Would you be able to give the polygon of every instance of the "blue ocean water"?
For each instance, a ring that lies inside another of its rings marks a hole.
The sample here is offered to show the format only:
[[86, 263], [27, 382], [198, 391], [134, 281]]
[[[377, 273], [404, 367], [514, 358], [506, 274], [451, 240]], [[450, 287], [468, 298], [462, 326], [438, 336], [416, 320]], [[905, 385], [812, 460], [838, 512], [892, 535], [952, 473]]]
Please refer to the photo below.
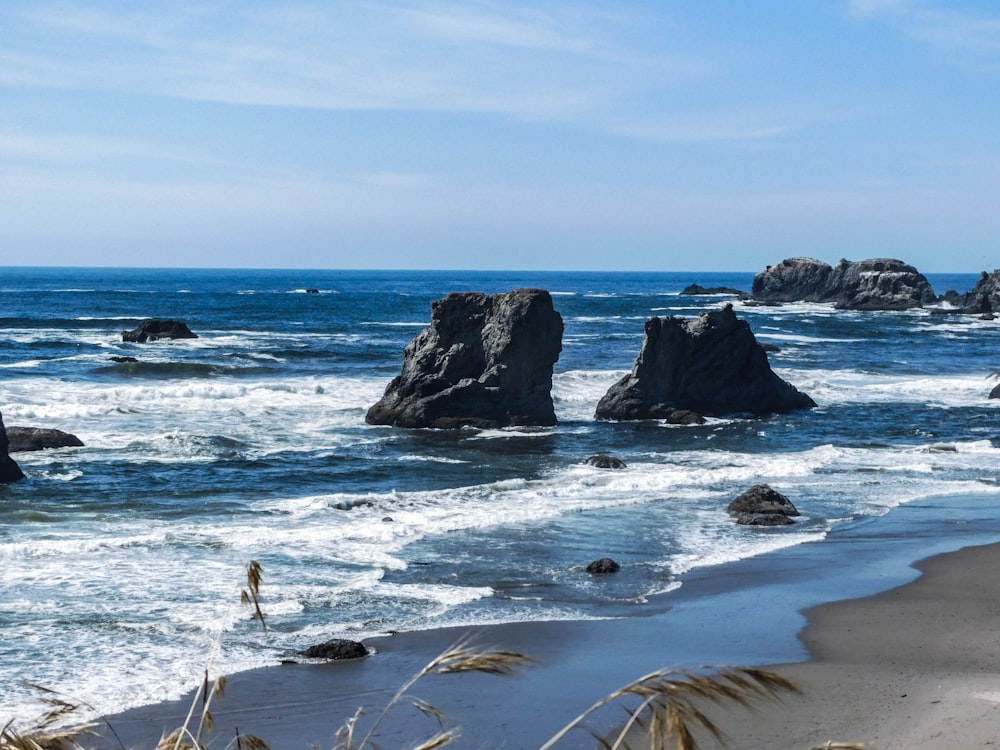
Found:
[[[7, 425], [50, 426], [77, 434], [86, 447], [15, 455], [28, 479], [0, 489], [0, 706], [12, 716], [32, 710], [32, 695], [20, 680], [44, 684], [108, 712], [177, 695], [200, 679], [208, 652], [223, 672], [273, 663], [290, 652], [333, 636], [361, 638], [386, 631], [521, 620], [638, 617], [665, 609], [689, 572], [806, 543], [822, 543], [830, 530], [885, 515], [913, 500], [995, 491], [1000, 439], [996, 402], [988, 399], [999, 363], [1000, 324], [965, 316], [835, 311], [830, 305], [734, 306], [762, 343], [776, 344], [771, 366], [819, 403], [815, 410], [760, 419], [714, 419], [702, 426], [596, 423], [596, 401], [633, 365], [645, 320], [652, 315], [693, 317], [732, 299], [679, 295], [688, 283], [749, 289], [753, 273], [678, 274], [292, 271], [4, 268], [0, 270], [0, 404]], [[402, 350], [429, 322], [431, 301], [453, 291], [500, 292], [523, 286], [548, 288], [566, 325], [553, 391], [559, 426], [543, 429], [431, 431], [368, 426], [363, 417], [402, 364]], [[769, 529], [736, 527], [724, 511], [731, 498], [760, 481], [788, 494], [803, 514], [792, 527]], [[123, 344], [120, 333], [147, 317], [181, 317], [199, 339]], [[244, 567], [253, 558], [264, 566], [263, 606], [271, 629], [263, 633], [237, 601]], [[592, 579], [582, 568], [602, 555], [616, 558], [623, 570], [611, 578]], [[582, 464], [593, 453], [612, 453], [629, 463], [626, 472], [601, 471]], [[976, 275], [930, 276], [936, 291], [971, 289]]]

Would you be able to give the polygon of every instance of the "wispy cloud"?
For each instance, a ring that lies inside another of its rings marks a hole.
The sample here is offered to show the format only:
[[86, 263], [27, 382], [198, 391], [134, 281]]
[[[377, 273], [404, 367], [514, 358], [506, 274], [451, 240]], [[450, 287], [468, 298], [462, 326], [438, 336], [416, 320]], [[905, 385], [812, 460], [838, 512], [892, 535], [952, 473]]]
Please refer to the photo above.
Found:
[[986, 11], [964, 7], [961, 3], [919, 2], [915, 0], [850, 0], [849, 9], [854, 16], [869, 19], [879, 19], [895, 25], [910, 37], [948, 51], [968, 54], [993, 55], [1000, 52], [1000, 10]]
[[301, 4], [278, 7], [243, 5], [221, 7], [172, 4], [168, 10], [98, 10], [67, 6], [36, 5], [30, 11], [0, 10], [0, 24], [17, 32], [9, 35], [0, 54], [0, 82], [84, 89], [102, 89], [240, 104], [331, 109], [365, 109], [490, 112], [528, 118], [561, 118], [614, 106], [629, 92], [699, 74], [697, 62], [625, 45], [618, 35], [626, 25], [641, 25], [641, 18], [613, 14], [571, 3], [552, 3], [543, 10], [513, 3], [418, 1], [401, 4], [356, 0], [334, 4]]

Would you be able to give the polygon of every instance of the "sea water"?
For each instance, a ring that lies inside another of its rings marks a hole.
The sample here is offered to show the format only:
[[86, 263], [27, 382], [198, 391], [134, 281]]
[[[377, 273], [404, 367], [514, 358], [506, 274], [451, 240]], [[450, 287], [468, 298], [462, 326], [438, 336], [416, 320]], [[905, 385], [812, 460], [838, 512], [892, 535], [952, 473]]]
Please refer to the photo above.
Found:
[[[749, 289], [753, 273], [679, 274], [292, 271], [0, 268], [0, 408], [7, 426], [53, 427], [79, 435], [86, 447], [13, 454], [28, 478], [0, 488], [0, 718], [28, 718], [38, 707], [30, 681], [61, 692], [99, 714], [177, 696], [199, 681], [209, 660], [215, 673], [267, 665], [332, 636], [359, 639], [392, 631], [529, 620], [641, 617], [666, 609], [688, 573], [826, 538], [831, 530], [875, 518], [917, 499], [995, 492], [1000, 445], [997, 401], [988, 399], [999, 366], [1000, 324], [970, 316], [932, 315], [930, 310], [849, 313], [828, 305], [734, 306], [761, 342], [780, 348], [768, 355], [775, 372], [815, 399], [818, 408], [771, 417], [711, 419], [701, 426], [595, 422], [596, 401], [630, 368], [640, 348], [644, 321], [653, 315], [692, 317], [735, 300], [729, 296], [680, 295], [688, 283]], [[368, 426], [363, 417], [401, 367], [403, 347], [429, 323], [431, 301], [454, 291], [500, 292], [526, 286], [549, 289], [566, 328], [552, 384], [558, 427], [443, 431]], [[792, 527], [737, 527], [725, 511], [733, 497], [763, 481], [787, 495], [802, 513]], [[181, 318], [199, 338], [127, 345], [120, 334], [147, 317]], [[262, 564], [266, 632], [238, 602], [251, 559]], [[929, 277], [937, 292], [971, 289], [976, 275]], [[606, 555], [623, 565], [615, 577], [589, 577], [586, 564]], [[624, 471], [599, 470], [583, 462], [596, 453], [613, 454], [628, 464]]]

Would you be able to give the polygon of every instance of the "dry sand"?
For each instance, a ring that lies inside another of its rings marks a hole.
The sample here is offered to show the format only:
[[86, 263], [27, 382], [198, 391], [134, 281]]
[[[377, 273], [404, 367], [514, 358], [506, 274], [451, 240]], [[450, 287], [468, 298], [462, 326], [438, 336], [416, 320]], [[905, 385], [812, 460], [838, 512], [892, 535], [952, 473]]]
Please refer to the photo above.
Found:
[[[755, 711], [714, 706], [709, 711], [728, 733], [731, 748], [808, 749], [830, 742], [864, 742], [879, 750], [1000, 747], [1000, 595], [1000, 545], [993, 544], [940, 555], [917, 565], [924, 574], [915, 581], [877, 595], [820, 606], [807, 611], [809, 625], [799, 634], [813, 660], [773, 667], [802, 686], [803, 694], [786, 696], [780, 702], [760, 704]], [[669, 614], [616, 622], [531, 623], [483, 629], [480, 636], [487, 644], [526, 650], [539, 657], [539, 663], [518, 676], [459, 675], [429, 678], [416, 692], [453, 715], [463, 726], [457, 748], [535, 748], [598, 696], [639, 676], [636, 665], [663, 666], [657, 644], [671, 641]], [[234, 728], [262, 735], [277, 750], [332, 746], [332, 732], [361, 704], [372, 710], [384, 704], [400, 683], [464, 632], [437, 630], [391, 637], [375, 642], [380, 654], [352, 663], [274, 667], [236, 675], [224, 700], [216, 706], [217, 748], [225, 745]], [[187, 700], [134, 710], [112, 720], [128, 747], [150, 747], [163, 730], [181, 722]], [[411, 747], [433, 732], [433, 724], [410, 712], [400, 711], [377, 738], [383, 748]], [[595, 743], [583, 732], [569, 736], [560, 747], [589, 748]], [[593, 728], [607, 732], [622, 716], [615, 712]], [[705, 740], [702, 748], [716, 747], [713, 740]]]

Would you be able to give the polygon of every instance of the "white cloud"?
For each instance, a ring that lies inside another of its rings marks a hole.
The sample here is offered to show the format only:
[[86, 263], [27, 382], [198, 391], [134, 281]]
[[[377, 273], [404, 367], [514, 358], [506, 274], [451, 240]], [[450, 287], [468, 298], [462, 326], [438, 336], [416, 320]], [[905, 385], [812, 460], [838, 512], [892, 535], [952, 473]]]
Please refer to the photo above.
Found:
[[985, 12], [962, 7], [960, 3], [918, 2], [911, 0], [850, 0], [849, 9], [852, 14], [867, 18], [881, 18], [899, 28], [910, 37], [948, 51], [978, 54], [1000, 52], [1000, 11]]

